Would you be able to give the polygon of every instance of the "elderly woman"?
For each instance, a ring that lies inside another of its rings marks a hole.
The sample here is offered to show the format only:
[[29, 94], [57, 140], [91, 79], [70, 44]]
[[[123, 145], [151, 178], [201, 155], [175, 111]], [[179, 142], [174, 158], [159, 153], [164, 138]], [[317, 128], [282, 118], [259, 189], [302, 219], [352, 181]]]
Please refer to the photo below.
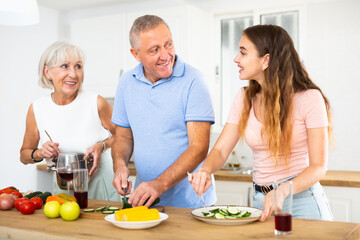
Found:
[[[114, 133], [114, 126], [111, 122], [112, 106], [101, 96], [91, 92], [86, 92], [81, 90], [84, 75], [83, 68], [83, 53], [79, 48], [65, 41], [58, 41], [47, 48], [40, 59], [39, 66], [39, 83], [41, 87], [54, 90], [51, 94], [38, 99], [31, 104], [27, 113], [25, 134], [20, 152], [20, 159], [23, 164], [31, 164], [41, 162], [44, 158], [50, 161], [58, 156], [59, 152], [69, 152], [84, 153], [84, 159], [92, 155], [94, 162], [89, 172], [91, 179], [89, 183], [88, 198], [93, 199], [118, 201], [119, 197], [116, 190], [111, 186], [113, 177], [112, 162], [110, 151], [105, 151], [112, 146], [113, 138], [110, 133]], [[54, 180], [54, 194], [62, 191]], [[51, 137], [52, 141], [48, 138], [46, 131]]]

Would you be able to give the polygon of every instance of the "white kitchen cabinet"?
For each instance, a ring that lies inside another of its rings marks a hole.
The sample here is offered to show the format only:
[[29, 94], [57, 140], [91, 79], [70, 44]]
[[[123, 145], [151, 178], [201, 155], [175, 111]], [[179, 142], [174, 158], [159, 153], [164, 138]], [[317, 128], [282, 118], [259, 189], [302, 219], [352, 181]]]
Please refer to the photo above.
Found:
[[121, 72], [124, 71], [125, 61], [125, 41], [127, 40], [125, 37], [125, 14], [119, 14], [115, 15], [82, 19], [78, 19], [71, 22], [71, 38], [72, 42], [80, 47], [85, 52], [84, 77], [84, 89], [93, 91], [98, 93], [104, 97], [112, 97], [115, 95], [117, 83]]
[[217, 201], [216, 205], [235, 205], [252, 206], [252, 183], [248, 182], [230, 181], [222, 181], [216, 180], [215, 185], [216, 192], [217, 196]]
[[213, 19], [211, 14], [193, 6], [181, 6], [151, 10], [146, 10], [122, 13], [111, 15], [74, 19], [70, 21], [70, 36], [72, 41], [83, 49], [86, 56], [86, 60], [84, 68], [85, 73], [84, 88], [85, 89], [94, 91], [105, 97], [114, 97], [119, 77], [122, 73], [135, 67], [138, 63], [130, 53], [129, 32], [134, 20], [138, 17], [147, 14], [153, 14], [162, 17], [168, 24], [172, 33], [176, 52], [184, 61], [199, 69], [204, 74], [207, 79], [211, 79], [212, 75], [212, 49], [207, 49], [202, 39], [207, 39], [207, 41], [212, 41], [211, 27], [209, 23]]
[[349, 222], [353, 222], [360, 223], [360, 206], [359, 202], [360, 196], [360, 188], [346, 187], [339, 187], [323, 186], [326, 194], [329, 200], [330, 207], [334, 216], [334, 221]]
[[[359, 202], [360, 196], [360, 188], [345, 187], [341, 187], [323, 186], [325, 193], [329, 200], [330, 207], [334, 216], [334, 221], [347, 222], [353, 222], [360, 223], [360, 206]], [[216, 180], [215, 185], [217, 197], [217, 205], [245, 205], [252, 206], [252, 183], [248, 182], [228, 181], [224, 181]]]

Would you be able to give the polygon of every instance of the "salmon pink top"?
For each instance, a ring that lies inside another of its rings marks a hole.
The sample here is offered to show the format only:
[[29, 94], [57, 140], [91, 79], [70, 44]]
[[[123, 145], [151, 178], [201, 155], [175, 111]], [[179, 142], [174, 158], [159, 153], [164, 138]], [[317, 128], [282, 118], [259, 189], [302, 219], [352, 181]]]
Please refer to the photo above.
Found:
[[[308, 146], [307, 137], [307, 128], [319, 128], [328, 126], [328, 122], [326, 108], [324, 100], [321, 94], [318, 90], [311, 89], [295, 94], [293, 102], [293, 116], [294, 120], [293, 127], [293, 132], [291, 148], [291, 154], [287, 165], [278, 163], [276, 166], [272, 155], [268, 150], [267, 143], [261, 139], [261, 131], [262, 123], [258, 121], [254, 113], [253, 107], [251, 108], [247, 125], [245, 132], [245, 141], [253, 151], [253, 180], [257, 185], [270, 184], [274, 181], [297, 175], [309, 166]], [[243, 105], [244, 90], [242, 88], [236, 95], [226, 123], [239, 124], [240, 117]]]

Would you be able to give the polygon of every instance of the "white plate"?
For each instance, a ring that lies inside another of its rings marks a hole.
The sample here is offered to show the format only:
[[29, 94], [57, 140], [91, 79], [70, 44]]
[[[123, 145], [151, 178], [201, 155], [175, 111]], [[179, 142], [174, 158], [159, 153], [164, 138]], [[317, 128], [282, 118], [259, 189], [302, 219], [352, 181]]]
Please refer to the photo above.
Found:
[[160, 219], [151, 221], [136, 221], [132, 222], [122, 221], [116, 221], [115, 218], [115, 214], [112, 214], [105, 217], [105, 219], [108, 223], [109, 222], [115, 226], [120, 228], [131, 229], [144, 229], [153, 227], [159, 224], [168, 218], [168, 215], [164, 213], [159, 212], [160, 216]]
[[[236, 205], [218, 205], [216, 206], [198, 208], [191, 211], [191, 215], [197, 219], [201, 221], [203, 221], [207, 223], [221, 225], [238, 225], [245, 224], [256, 221], [260, 218], [260, 215], [262, 211], [261, 209]], [[233, 219], [219, 219], [207, 217], [204, 217], [202, 212], [207, 212], [214, 209], [219, 208], [227, 208], [228, 206], [235, 207], [239, 209], [240, 210], [245, 210], [250, 212], [251, 214], [249, 217]]]

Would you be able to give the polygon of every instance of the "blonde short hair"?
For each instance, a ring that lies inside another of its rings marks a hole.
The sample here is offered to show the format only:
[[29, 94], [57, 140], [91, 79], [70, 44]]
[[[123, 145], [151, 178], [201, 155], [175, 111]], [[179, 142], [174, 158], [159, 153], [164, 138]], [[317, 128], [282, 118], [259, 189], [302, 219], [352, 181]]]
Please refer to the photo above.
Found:
[[44, 67], [46, 66], [49, 68], [53, 66], [59, 66], [63, 64], [66, 60], [74, 58], [74, 59], [78, 59], [84, 63], [84, 54], [82, 50], [78, 47], [72, 44], [68, 41], [57, 41], [51, 45], [45, 50], [40, 59], [38, 67], [39, 85], [43, 88], [53, 89], [53, 84], [51, 80], [46, 78], [44, 71]]

